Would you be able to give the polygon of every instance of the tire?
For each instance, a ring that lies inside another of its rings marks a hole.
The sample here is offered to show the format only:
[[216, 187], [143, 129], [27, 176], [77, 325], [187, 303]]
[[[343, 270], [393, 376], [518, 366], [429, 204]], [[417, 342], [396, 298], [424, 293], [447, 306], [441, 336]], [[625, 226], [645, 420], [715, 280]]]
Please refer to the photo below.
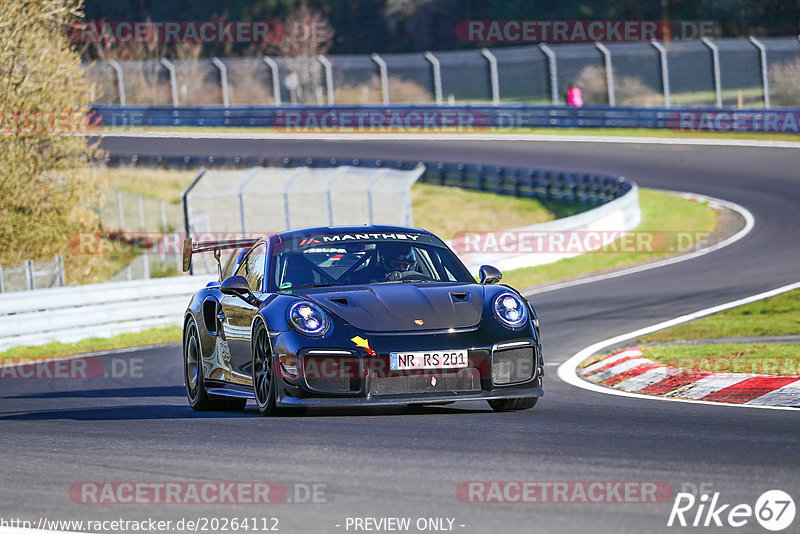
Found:
[[252, 362], [252, 379], [255, 399], [259, 411], [262, 416], [279, 415], [279, 410], [276, 405], [276, 388], [271, 349], [269, 343], [267, 330], [261, 321], [254, 330], [251, 344]]
[[516, 411], [529, 409], [534, 407], [538, 401], [538, 397], [532, 397], [528, 398], [501, 399], [489, 400], [487, 401], [490, 407], [496, 412], [505, 411]]
[[240, 411], [244, 409], [247, 399], [231, 398], [218, 398], [210, 397], [206, 390], [203, 373], [202, 358], [202, 348], [196, 324], [193, 318], [188, 321], [184, 330], [183, 350], [184, 378], [188, 402], [194, 411], [212, 411], [217, 410]]

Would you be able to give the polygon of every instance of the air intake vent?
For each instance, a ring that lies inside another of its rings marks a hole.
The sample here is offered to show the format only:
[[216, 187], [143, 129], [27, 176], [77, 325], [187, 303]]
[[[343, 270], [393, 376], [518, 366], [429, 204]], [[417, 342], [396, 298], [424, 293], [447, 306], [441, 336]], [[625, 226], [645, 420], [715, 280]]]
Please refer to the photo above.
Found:
[[451, 292], [450, 294], [453, 302], [469, 302], [471, 294], [467, 292]]
[[344, 306], [349, 306], [350, 304], [346, 297], [332, 297], [327, 299], [328, 300], [336, 304], [338, 304]]

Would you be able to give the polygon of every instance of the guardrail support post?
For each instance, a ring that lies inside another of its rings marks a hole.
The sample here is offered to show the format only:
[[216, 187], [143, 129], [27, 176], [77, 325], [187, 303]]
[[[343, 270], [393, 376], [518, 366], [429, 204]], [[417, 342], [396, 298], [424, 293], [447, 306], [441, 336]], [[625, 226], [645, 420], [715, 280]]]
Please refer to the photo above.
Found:
[[139, 221], [139, 228], [140, 232], [145, 232], [145, 223], [143, 203], [143, 198], [140, 194], [137, 197], [137, 202]]
[[343, 177], [346, 172], [346, 167], [339, 167], [334, 173], [327, 183], [326, 188], [327, 205], [329, 218], [329, 225], [334, 227], [333, 199], [332, 194], [333, 188], [338, 181]]
[[333, 76], [332, 69], [332, 65], [330, 61], [323, 55], [318, 55], [317, 58], [320, 63], [325, 69], [326, 87], [327, 95], [327, 103], [330, 107], [335, 104], [334, 95]]
[[58, 272], [57, 274], [58, 278], [57, 282], [61, 287], [65, 287], [65, 273], [64, 269], [63, 256], [59, 255], [55, 256], [56, 267]]
[[548, 68], [550, 83], [552, 106], [559, 106], [558, 84], [557, 67], [557, 61], [556, 56], [552, 49], [544, 43], [540, 43], [539, 46], [548, 59]]
[[226, 66], [219, 58], [215, 57], [211, 59], [212, 64], [219, 70], [220, 74], [220, 81], [223, 103], [226, 108], [230, 106], [229, 91], [227, 71]]
[[[182, 191], [181, 198], [184, 220], [185, 237], [190, 237], [191, 225], [187, 197], [189, 193], [197, 184], [207, 171], [206, 167], [202, 167], [198, 172], [198, 173], [189, 185]], [[193, 274], [193, 267], [190, 266], [189, 274]]]
[[160, 200], [160, 209], [161, 227], [161, 231], [165, 233], [168, 232], [168, 225], [166, 211], [166, 204], [165, 200]]
[[601, 52], [604, 57], [604, 62], [606, 73], [606, 78], [608, 98], [608, 103], [611, 107], [616, 105], [615, 100], [614, 79], [611, 54], [608, 48], [602, 42], [596, 42], [595, 45], [597, 49]]
[[442, 95], [441, 64], [432, 52], [425, 52], [424, 57], [431, 63], [433, 72], [433, 80], [436, 105], [441, 106], [443, 102]]
[[303, 168], [300, 168], [291, 176], [287, 182], [284, 187], [284, 200], [285, 216], [286, 230], [291, 230], [290, 205], [290, 197], [289, 190], [292, 184], [301, 176], [303, 172]]
[[142, 255], [143, 263], [143, 279], [150, 279], [150, 271], [149, 258], [150, 256], [149, 251], [145, 251]]
[[770, 108], [769, 80], [768, 75], [768, 68], [766, 52], [766, 48], [759, 40], [752, 36], [748, 37], [752, 44], [759, 50], [761, 73], [764, 97], [764, 104], [765, 108]]
[[119, 230], [120, 232], [124, 231], [124, 213], [123, 204], [122, 191], [118, 190], [117, 191], [118, 217]]
[[176, 70], [174, 64], [166, 58], [162, 58], [160, 62], [169, 72], [173, 107], [179, 107], [179, 103]]
[[481, 54], [488, 60], [489, 64], [492, 99], [492, 105], [497, 106], [500, 102], [498, 73], [496, 57], [486, 48], [481, 48]]
[[660, 66], [663, 92], [665, 103], [665, 107], [671, 107], [670, 85], [669, 81], [668, 62], [666, 49], [656, 39], [649, 42], [658, 51], [659, 55]]
[[702, 42], [708, 47], [712, 54], [712, 62], [716, 100], [716, 107], [722, 107], [723, 103], [722, 99], [720, 73], [718, 47], [707, 37], [702, 37]]
[[120, 64], [114, 59], [109, 59], [108, 64], [116, 71], [118, 89], [119, 97], [119, 102], [121, 106], [126, 106], [126, 96], [123, 70]]
[[266, 56], [262, 59], [269, 67], [271, 71], [272, 79], [273, 93], [275, 107], [281, 105], [280, 85], [278, 65], [271, 57]]
[[3, 276], [2, 265], [0, 265], [0, 293], [3, 293], [4, 289], [3, 286]]
[[384, 105], [390, 104], [388, 82], [388, 71], [386, 62], [376, 53], [372, 53], [371, 56], [372, 60], [378, 65], [381, 85], [382, 101]]
[[261, 168], [256, 167], [240, 184], [238, 188], [237, 194], [239, 202], [240, 216], [240, 225], [242, 234], [246, 234], [245, 202], [244, 204], [244, 190], [247, 185], [254, 179], [260, 169]]
[[25, 267], [26, 281], [28, 290], [34, 290], [35, 286], [34, 279], [33, 265], [33, 261], [28, 259], [29, 260], [25, 260]]

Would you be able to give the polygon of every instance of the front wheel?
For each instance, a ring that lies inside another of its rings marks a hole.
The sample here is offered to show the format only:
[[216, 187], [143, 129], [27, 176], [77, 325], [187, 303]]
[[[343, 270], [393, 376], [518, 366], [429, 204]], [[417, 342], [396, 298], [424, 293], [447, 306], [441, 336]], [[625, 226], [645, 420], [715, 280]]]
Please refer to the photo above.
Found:
[[530, 398], [498, 399], [487, 401], [492, 410], [499, 412], [500, 411], [513, 411], [524, 410], [532, 408], [536, 405], [539, 397], [532, 397]]
[[278, 413], [276, 405], [276, 395], [271, 352], [267, 331], [262, 322], [258, 324], [254, 332], [252, 346], [252, 379], [255, 399], [260, 413], [264, 416], [274, 415]]

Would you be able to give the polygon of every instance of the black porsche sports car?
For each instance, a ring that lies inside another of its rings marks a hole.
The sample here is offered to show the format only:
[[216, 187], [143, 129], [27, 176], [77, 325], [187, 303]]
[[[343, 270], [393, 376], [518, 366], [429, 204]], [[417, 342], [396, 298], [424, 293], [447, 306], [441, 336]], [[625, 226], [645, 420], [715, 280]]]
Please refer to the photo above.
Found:
[[193, 296], [184, 316], [183, 353], [186, 393], [194, 410], [243, 409], [248, 399], [254, 399], [263, 415], [317, 406], [359, 406], [448, 403], [460, 400], [485, 399], [495, 411], [531, 409], [542, 394], [543, 363], [535, 309], [515, 289], [499, 284], [501, 273], [490, 265], [481, 267], [479, 284], [443, 241], [425, 230], [388, 226], [316, 227], [269, 235], [256, 240], [197, 243], [184, 242], [184, 270], [190, 267], [192, 253], [213, 251], [219, 262], [221, 249], [235, 249], [223, 268], [220, 264], [220, 282], [212, 282]]

